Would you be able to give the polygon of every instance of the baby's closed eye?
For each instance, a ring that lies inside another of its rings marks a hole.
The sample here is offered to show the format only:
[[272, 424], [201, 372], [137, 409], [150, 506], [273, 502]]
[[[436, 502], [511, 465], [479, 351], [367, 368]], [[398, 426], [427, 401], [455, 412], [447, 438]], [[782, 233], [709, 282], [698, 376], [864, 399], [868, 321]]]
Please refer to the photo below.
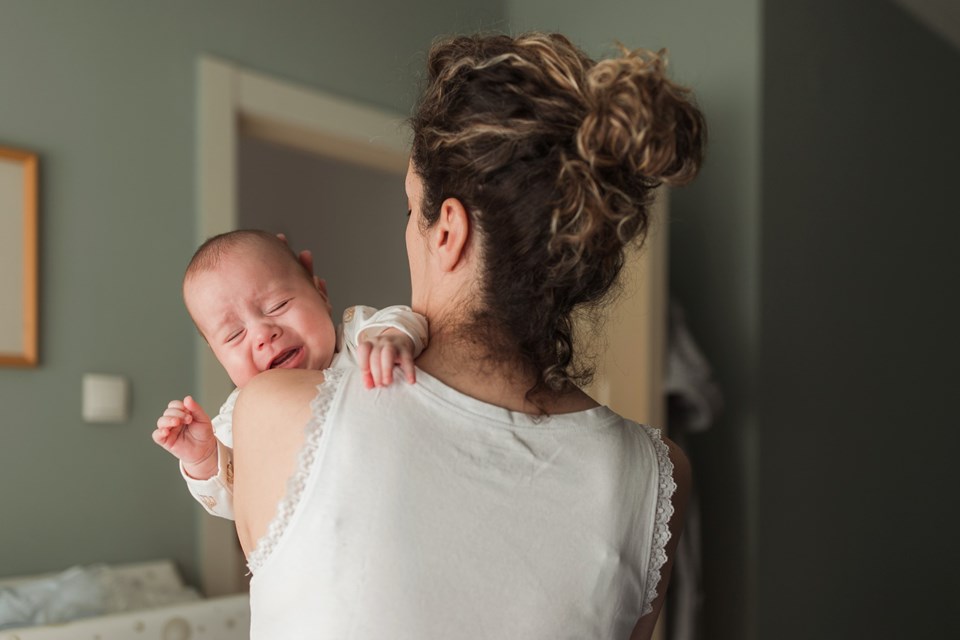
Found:
[[292, 298], [280, 302], [269, 309], [266, 313], [268, 315], [272, 315], [277, 313], [281, 311], [288, 306], [288, 305], [292, 300]]

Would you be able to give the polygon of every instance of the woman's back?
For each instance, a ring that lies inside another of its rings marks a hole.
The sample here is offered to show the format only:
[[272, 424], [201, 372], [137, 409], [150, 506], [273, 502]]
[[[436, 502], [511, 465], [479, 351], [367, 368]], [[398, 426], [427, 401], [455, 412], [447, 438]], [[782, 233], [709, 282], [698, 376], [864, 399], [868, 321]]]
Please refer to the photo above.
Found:
[[463, 395], [420, 370], [415, 386], [400, 382], [375, 392], [365, 389], [357, 370], [330, 372], [318, 395], [298, 474], [277, 519], [251, 556], [252, 636], [276, 638], [315, 637], [346, 638], [626, 638], [653, 600], [663, 561], [674, 486], [667, 448], [655, 431], [625, 420], [605, 408], [543, 418], [514, 413]]

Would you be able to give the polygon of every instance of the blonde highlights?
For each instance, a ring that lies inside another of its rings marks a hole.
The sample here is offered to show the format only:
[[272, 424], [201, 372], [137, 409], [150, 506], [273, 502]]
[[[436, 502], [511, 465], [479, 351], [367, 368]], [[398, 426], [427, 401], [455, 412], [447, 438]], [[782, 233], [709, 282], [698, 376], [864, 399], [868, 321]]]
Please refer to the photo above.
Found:
[[424, 183], [424, 225], [433, 225], [442, 200], [455, 196], [466, 206], [479, 230], [484, 265], [480, 283], [483, 297], [474, 311], [473, 328], [484, 330], [491, 354], [504, 352], [537, 378], [532, 392], [557, 392], [588, 378], [590, 371], [574, 364], [571, 313], [577, 308], [600, 304], [616, 280], [623, 263], [625, 244], [643, 241], [648, 225], [648, 205], [654, 188], [663, 183], [680, 186], [694, 178], [702, 161], [706, 124], [688, 90], [667, 79], [664, 54], [622, 48], [618, 57], [596, 63], [560, 34], [530, 33], [515, 37], [501, 35], [456, 37], [436, 43], [429, 53], [427, 82], [413, 118], [413, 164]]

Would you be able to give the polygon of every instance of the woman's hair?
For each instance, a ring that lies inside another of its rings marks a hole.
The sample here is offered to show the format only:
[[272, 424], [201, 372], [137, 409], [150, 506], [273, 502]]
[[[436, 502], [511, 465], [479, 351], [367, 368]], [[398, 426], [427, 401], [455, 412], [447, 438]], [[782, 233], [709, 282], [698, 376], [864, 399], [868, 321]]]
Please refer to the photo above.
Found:
[[599, 305], [615, 283], [624, 261], [624, 247], [633, 240], [642, 243], [648, 227], [648, 207], [654, 189], [662, 183], [675, 186], [693, 180], [702, 161], [706, 125], [688, 90], [667, 79], [662, 54], [622, 49], [619, 57], [595, 63], [561, 34], [530, 33], [519, 36], [463, 36], [437, 42], [429, 52], [427, 82], [412, 120], [414, 169], [424, 184], [422, 224], [427, 229], [437, 221], [441, 203], [448, 198], [460, 199], [480, 231], [479, 246], [483, 264], [478, 301], [468, 322], [494, 353], [504, 353], [537, 378], [528, 395], [561, 390], [590, 379], [591, 370], [573, 358], [573, 310]]

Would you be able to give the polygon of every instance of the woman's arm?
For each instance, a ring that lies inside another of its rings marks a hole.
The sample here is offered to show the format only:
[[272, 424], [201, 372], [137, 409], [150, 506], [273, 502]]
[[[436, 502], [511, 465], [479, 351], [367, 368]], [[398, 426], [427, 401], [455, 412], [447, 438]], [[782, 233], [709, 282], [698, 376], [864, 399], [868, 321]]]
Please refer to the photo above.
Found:
[[667, 560], [661, 570], [661, 578], [657, 588], [657, 595], [652, 604], [652, 611], [638, 620], [629, 640], [649, 640], [652, 636], [655, 626], [663, 605], [671, 573], [674, 558], [685, 518], [685, 511], [689, 499], [692, 477], [689, 461], [681, 449], [669, 439], [663, 438], [669, 449], [669, 456], [674, 468], [672, 475], [677, 486], [672, 498], [674, 512], [669, 524], [671, 536], [666, 548]]
[[278, 504], [285, 497], [287, 482], [296, 470], [298, 455], [305, 441], [305, 427], [311, 416], [310, 405], [317, 393], [317, 385], [324, 381], [323, 372], [308, 370], [278, 370], [265, 371], [252, 379], [240, 393], [233, 416], [234, 454], [234, 508], [237, 531], [244, 554], [249, 556], [275, 516]]

